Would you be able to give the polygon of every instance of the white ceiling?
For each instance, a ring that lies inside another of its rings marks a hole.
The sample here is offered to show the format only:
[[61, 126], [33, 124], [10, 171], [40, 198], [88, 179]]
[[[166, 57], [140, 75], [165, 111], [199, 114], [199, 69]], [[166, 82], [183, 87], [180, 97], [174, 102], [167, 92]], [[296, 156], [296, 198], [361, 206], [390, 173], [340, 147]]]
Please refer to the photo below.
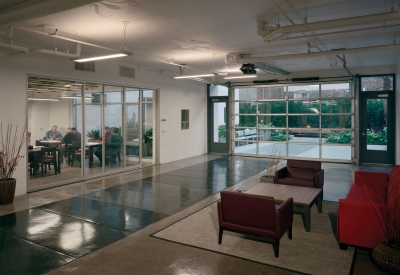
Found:
[[[135, 55], [120, 60], [126, 63], [139, 64], [151, 67], [179, 72], [177, 67], [154, 61], [154, 59], [169, 61], [173, 59], [175, 63], [185, 64], [196, 69], [186, 69], [184, 73], [197, 73], [211, 70], [213, 65], [213, 55], [215, 54], [214, 70], [227, 72], [231, 75], [240, 73], [238, 69], [240, 65], [225, 65], [225, 55], [232, 52], [250, 54], [255, 57], [301, 53], [306, 53], [308, 40], [304, 38], [283, 41], [266, 44], [257, 33], [257, 21], [273, 22], [274, 25], [278, 20], [281, 26], [291, 25], [268, 0], [170, 0], [166, 1], [154, 0], [106, 0], [62, 12], [20, 22], [14, 24], [24, 26], [40, 31], [45, 24], [45, 30], [51, 32], [57, 27], [60, 35], [102, 45], [118, 50], [122, 44], [124, 25], [121, 21], [128, 21], [126, 47]], [[328, 20], [387, 12], [391, 10], [393, 0], [275, 0], [276, 4], [297, 24], [302, 24], [306, 10], [308, 23]], [[337, 35], [329, 35], [317, 37], [313, 41], [324, 51], [340, 48], [352, 48], [393, 44], [394, 35], [399, 32], [399, 27], [353, 32]], [[400, 55], [400, 50], [352, 54], [346, 55], [348, 68], [396, 65]], [[342, 62], [333, 55], [329, 57], [309, 58], [294, 60], [281, 60], [264, 63], [291, 72], [322, 70], [330, 70], [332, 61], [337, 61], [341, 68]], [[54, 43], [60, 52], [67, 46], [70, 52], [74, 51], [74, 43], [20, 30], [14, 28], [13, 45], [23, 44], [30, 48], [52, 48]], [[108, 51], [104, 50], [83, 45], [81, 56], [87, 56]], [[0, 11], [12, 5], [30, 1], [1, 0]], [[0, 41], [7, 42], [7, 25], [0, 28]], [[388, 24], [400, 24], [400, 20], [385, 23]], [[397, 0], [394, 0], [394, 10], [397, 11]], [[382, 26], [382, 24], [370, 24], [369, 27]], [[1, 51], [14, 52], [0, 48]], [[313, 47], [312, 51], [319, 51]]]

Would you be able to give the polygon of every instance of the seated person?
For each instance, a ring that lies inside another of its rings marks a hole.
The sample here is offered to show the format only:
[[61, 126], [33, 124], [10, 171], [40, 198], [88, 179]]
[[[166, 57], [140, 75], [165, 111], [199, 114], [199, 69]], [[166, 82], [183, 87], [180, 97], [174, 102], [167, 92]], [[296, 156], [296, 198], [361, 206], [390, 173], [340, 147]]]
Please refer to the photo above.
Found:
[[[107, 141], [105, 150], [106, 154], [119, 153], [120, 153], [120, 147], [122, 146], [123, 142], [122, 138], [119, 134], [119, 129], [117, 128], [113, 128], [112, 131], [113, 133], [105, 140]], [[97, 156], [100, 161], [100, 166], [102, 166], [102, 148], [100, 147], [94, 154]]]
[[57, 126], [55, 125], [50, 129], [52, 130], [47, 131], [45, 136], [44, 139], [47, 140], [56, 140], [58, 141], [62, 139], [63, 138], [62, 134], [58, 131], [57, 130]]
[[76, 128], [72, 127], [68, 133], [65, 136], [62, 141], [62, 142], [66, 144], [70, 144], [74, 142], [80, 142], [81, 135], [78, 136]]
[[77, 132], [76, 128], [72, 127], [73, 128], [68, 128], [68, 132], [64, 137], [62, 140], [62, 143], [65, 144], [65, 148], [64, 146], [60, 149], [62, 150], [62, 154], [64, 157], [68, 157], [68, 150], [70, 149], [69, 145], [71, 145], [74, 143], [79, 142], [80, 144], [80, 136], [78, 137], [76, 133], [78, 133]]
[[[110, 130], [110, 127], [106, 126], [105, 127], [104, 133], [105, 141], [106, 143], [107, 141], [112, 134]], [[101, 142], [102, 140], [103, 135], [101, 135], [98, 140], [98, 142]]]

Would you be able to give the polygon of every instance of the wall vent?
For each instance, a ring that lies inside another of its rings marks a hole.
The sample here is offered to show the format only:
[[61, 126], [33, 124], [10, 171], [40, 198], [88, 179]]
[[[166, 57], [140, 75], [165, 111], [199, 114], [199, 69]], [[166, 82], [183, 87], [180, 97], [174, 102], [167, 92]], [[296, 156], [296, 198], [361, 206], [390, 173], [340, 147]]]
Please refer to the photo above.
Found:
[[119, 66], [119, 76], [124, 77], [135, 78], [135, 69], [133, 68], [121, 66]]
[[95, 62], [93, 61], [89, 61], [87, 62], [74, 62], [74, 66], [75, 70], [78, 70], [91, 72], [95, 72]]

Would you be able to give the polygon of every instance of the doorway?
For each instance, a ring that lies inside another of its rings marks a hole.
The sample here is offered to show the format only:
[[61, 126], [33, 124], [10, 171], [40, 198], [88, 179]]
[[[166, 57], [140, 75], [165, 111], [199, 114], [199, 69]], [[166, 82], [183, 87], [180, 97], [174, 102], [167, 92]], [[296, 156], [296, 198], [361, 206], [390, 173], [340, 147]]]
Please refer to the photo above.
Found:
[[359, 106], [359, 141], [360, 163], [365, 164], [384, 164], [389, 165], [394, 164], [395, 150], [395, 128], [395, 121], [394, 75], [380, 75], [378, 76], [364, 76], [360, 77], [360, 89], [359, 93], [360, 97]]
[[208, 109], [209, 110], [208, 115], [208, 141], [209, 145], [208, 151], [212, 153], [218, 153], [229, 154], [229, 129], [228, 110], [228, 97], [220, 97], [218, 98], [209, 98]]

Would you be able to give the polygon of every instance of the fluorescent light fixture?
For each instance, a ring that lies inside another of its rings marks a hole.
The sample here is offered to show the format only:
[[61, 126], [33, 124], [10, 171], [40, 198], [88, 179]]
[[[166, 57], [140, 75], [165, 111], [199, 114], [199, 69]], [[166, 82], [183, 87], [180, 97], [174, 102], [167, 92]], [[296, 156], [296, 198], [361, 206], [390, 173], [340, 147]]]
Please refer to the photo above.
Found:
[[60, 101], [60, 99], [56, 99], [52, 98], [51, 99], [43, 98], [28, 98], [28, 100], [39, 101]]
[[206, 74], [192, 75], [188, 75], [176, 76], [173, 78], [177, 79], [183, 79], [192, 78], [207, 77], [217, 76], [217, 74], [215, 73], [210, 73]]
[[[81, 96], [62, 96], [59, 98], [64, 99], [62, 98], [75, 99], [81, 99]], [[92, 99], [95, 97], [91, 96], [85, 96], [85, 99]]]
[[243, 76], [238, 76], [226, 77], [223, 79], [233, 79], [248, 78], [255, 78], [258, 76], [256, 75], [241, 75]]
[[119, 51], [120, 52], [115, 52], [103, 55], [87, 57], [82, 57], [71, 59], [72, 60], [76, 62], [85, 62], [98, 60], [114, 58], [127, 56], [131, 56], [132, 54], [131, 52]]

